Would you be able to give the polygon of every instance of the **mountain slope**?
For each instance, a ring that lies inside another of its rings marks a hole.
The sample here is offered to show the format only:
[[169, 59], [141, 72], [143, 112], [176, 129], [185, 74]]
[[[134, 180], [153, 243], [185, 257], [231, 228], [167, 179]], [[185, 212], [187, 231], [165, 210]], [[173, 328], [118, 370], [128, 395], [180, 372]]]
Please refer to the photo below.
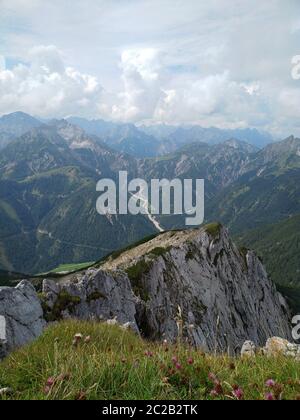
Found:
[[300, 213], [300, 140], [292, 137], [278, 143], [268, 146], [254, 155], [250, 162], [243, 169], [243, 173], [236, 182], [224, 189], [209, 205], [208, 210], [212, 219], [217, 218], [227, 225], [236, 233], [259, 227], [285, 219], [293, 215]]
[[29, 115], [22, 112], [16, 112], [11, 114], [5, 115], [0, 118], [0, 131], [13, 136], [18, 137], [24, 134], [34, 128], [37, 128], [43, 124], [38, 120]]
[[233, 130], [227, 129], [209, 128], [205, 128], [198, 126], [183, 126], [175, 127], [163, 125], [155, 125], [153, 126], [142, 126], [138, 128], [148, 134], [155, 136], [162, 141], [162, 147], [161, 152], [166, 153], [172, 152], [189, 143], [198, 142], [204, 142], [212, 145], [221, 143], [231, 138], [235, 138], [250, 144], [255, 147], [262, 148], [274, 141], [268, 133], [262, 133], [255, 129], [237, 129]]
[[160, 145], [159, 141], [155, 137], [145, 134], [132, 124], [126, 124], [107, 122], [103, 120], [91, 120], [91, 121], [81, 118], [71, 117], [66, 120], [71, 123], [80, 127], [88, 134], [97, 136], [103, 142], [119, 152], [126, 153], [139, 158], [152, 157], [157, 156]]
[[242, 235], [238, 237], [238, 242], [243, 245], [255, 250], [262, 258], [273, 280], [278, 284], [288, 286], [300, 286], [300, 215], [297, 215], [276, 224], [268, 225], [252, 231], [246, 232]]
[[152, 222], [145, 216], [111, 217], [99, 216], [96, 211], [96, 201], [98, 197], [96, 190], [96, 184], [100, 177], [116, 179], [120, 169], [135, 172], [135, 160], [128, 156], [117, 153], [83, 133], [78, 133], [77, 129], [63, 122], [55, 126], [44, 126], [27, 133], [4, 149], [0, 155], [0, 268], [28, 273], [44, 272], [67, 261], [72, 262], [93, 261], [120, 247], [157, 231]]

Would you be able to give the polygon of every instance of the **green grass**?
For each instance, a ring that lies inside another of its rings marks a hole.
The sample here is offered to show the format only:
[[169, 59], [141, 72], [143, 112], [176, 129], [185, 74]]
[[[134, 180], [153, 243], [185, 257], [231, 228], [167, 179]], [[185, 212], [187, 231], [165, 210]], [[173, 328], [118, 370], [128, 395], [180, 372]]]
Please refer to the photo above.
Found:
[[220, 234], [220, 233], [222, 226], [220, 223], [212, 223], [204, 226], [205, 229], [207, 233], [213, 237], [215, 240]]
[[[209, 376], [212, 372], [218, 379], [218, 389], [220, 393], [216, 399], [235, 399], [232, 393], [236, 387], [242, 388], [245, 399], [265, 399], [265, 394], [269, 391], [264, 383], [270, 378], [277, 382], [276, 392], [282, 392], [282, 399], [299, 399], [300, 389], [300, 364], [291, 359], [283, 358], [268, 359], [262, 356], [251, 360], [233, 359], [226, 356], [210, 356], [182, 345], [170, 346], [145, 342], [132, 332], [124, 331], [117, 326], [109, 326], [105, 324], [71, 321], [67, 321], [49, 327], [36, 342], [13, 353], [0, 364], [0, 388], [11, 387], [12, 393], [1, 398], [24, 400], [70, 400], [79, 399], [102, 400], [111, 399], [115, 400], [146, 399], [159, 400], [204, 399], [212, 399], [211, 392], [215, 387]], [[84, 336], [90, 336], [90, 343], [85, 343], [83, 338], [76, 347], [72, 344], [75, 333], [80, 333]], [[177, 358], [179, 365], [174, 366], [173, 357]]]
[[67, 272], [72, 272], [76, 271], [83, 270], [90, 267], [95, 263], [93, 262], [87, 262], [89, 263], [70, 264], [65, 264], [61, 265], [55, 269], [50, 271], [52, 272], [50, 273], [58, 273], [56, 274]]

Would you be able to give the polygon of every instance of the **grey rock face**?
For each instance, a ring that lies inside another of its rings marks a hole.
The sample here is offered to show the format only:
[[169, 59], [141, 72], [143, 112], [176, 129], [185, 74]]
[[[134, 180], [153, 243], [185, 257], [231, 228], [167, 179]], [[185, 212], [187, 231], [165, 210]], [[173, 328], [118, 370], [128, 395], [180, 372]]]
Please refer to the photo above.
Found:
[[89, 270], [83, 274], [69, 277], [60, 284], [58, 293], [55, 284], [50, 284], [48, 280], [44, 282], [44, 292], [50, 308], [58, 299], [59, 293], [65, 291], [81, 300], [69, 310], [67, 307], [60, 315], [64, 318], [72, 316], [84, 319], [98, 318], [107, 320], [116, 317], [120, 323], [130, 322], [144, 337], [154, 340], [166, 339], [170, 341], [182, 340], [208, 351], [229, 351], [233, 353], [240, 352], [244, 341], [251, 340], [255, 346], [263, 346], [269, 337], [276, 336], [290, 339], [291, 329], [289, 319], [289, 311], [284, 300], [268, 277], [263, 265], [253, 252], [241, 253], [230, 239], [226, 230], [218, 226], [207, 228], [177, 232], [168, 232], [144, 244], [123, 253], [115, 259], [110, 258], [96, 270]]
[[[84, 320], [109, 320], [113, 318], [117, 319], [119, 323], [124, 324], [131, 322], [132, 328], [138, 331], [137, 325], [135, 321], [137, 298], [133, 293], [129, 279], [123, 272], [117, 272], [111, 273], [100, 270], [89, 270], [86, 274], [81, 277], [75, 282], [71, 281], [66, 284], [56, 284], [54, 281], [46, 279], [43, 283], [43, 291], [50, 315], [54, 307], [57, 316], [65, 319], [73, 317]], [[64, 301], [60, 303], [62, 296]]]
[[34, 288], [28, 281], [22, 281], [16, 288], [2, 287], [0, 289], [0, 358], [5, 357], [10, 351], [23, 345], [35, 339], [41, 334], [46, 323], [43, 318], [43, 312], [40, 301]]

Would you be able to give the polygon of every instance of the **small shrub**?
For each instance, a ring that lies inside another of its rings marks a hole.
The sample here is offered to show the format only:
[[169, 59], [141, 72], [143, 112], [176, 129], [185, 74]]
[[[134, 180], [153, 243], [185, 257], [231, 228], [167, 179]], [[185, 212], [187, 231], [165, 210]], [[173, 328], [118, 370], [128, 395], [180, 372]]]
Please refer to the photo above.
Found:
[[208, 234], [214, 238], [212, 239], [217, 239], [220, 235], [220, 233], [222, 226], [220, 223], [212, 223], [205, 226], [205, 229]]
[[170, 251], [172, 247], [162, 248], [164, 247], [157, 247], [150, 251], [149, 255], [152, 256], [159, 257], [164, 255]]
[[54, 305], [52, 309], [50, 309], [44, 301], [44, 314], [46, 321], [51, 322], [57, 321], [62, 319], [62, 312], [68, 310], [71, 314], [73, 313], [76, 306], [81, 303], [81, 299], [77, 296], [73, 296], [63, 290], [58, 295]]
[[93, 292], [89, 295], [88, 295], [87, 299], [87, 303], [92, 303], [90, 302], [96, 301], [102, 299], [106, 299], [106, 296], [100, 292], [99, 291], [95, 291]]

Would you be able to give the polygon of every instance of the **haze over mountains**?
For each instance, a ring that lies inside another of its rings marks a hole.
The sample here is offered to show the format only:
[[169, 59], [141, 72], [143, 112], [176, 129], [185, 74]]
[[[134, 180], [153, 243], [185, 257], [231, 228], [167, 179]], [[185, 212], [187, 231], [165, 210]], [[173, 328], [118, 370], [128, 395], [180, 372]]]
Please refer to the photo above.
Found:
[[[245, 245], [253, 243], [263, 256], [267, 255], [265, 246], [259, 245], [260, 235], [252, 236], [252, 229], [268, 229], [268, 237], [272, 238], [272, 230], [277, 229], [277, 223], [282, 223], [283, 228], [288, 225], [288, 221], [300, 214], [299, 188], [300, 182], [300, 140], [292, 137], [277, 143], [272, 143], [263, 148], [261, 146], [272, 141], [269, 136], [252, 130], [226, 131], [196, 127], [177, 127], [163, 126], [139, 127], [129, 124], [118, 124], [101, 121], [89, 121], [81, 119], [55, 120], [46, 123], [22, 113], [16, 113], [0, 118], [0, 136], [1, 141], [0, 162], [0, 269], [28, 273], [45, 272], [61, 264], [94, 261], [113, 251], [158, 231], [158, 225], [165, 230], [185, 227], [183, 216], [173, 216], [156, 217], [156, 223], [147, 216], [99, 216], [96, 211], [96, 184], [100, 177], [116, 179], [120, 170], [127, 170], [130, 177], [155, 178], [204, 178], [206, 183], [206, 221], [222, 221], [239, 238], [245, 238]], [[284, 264], [278, 265], [275, 278], [278, 283], [299, 284], [299, 238], [296, 234], [291, 251], [284, 247], [291, 263], [288, 278], [284, 274]]]
[[[87, 134], [96, 136], [112, 148], [118, 151], [130, 154], [136, 157], [153, 157], [173, 152], [187, 144], [198, 142], [208, 143], [212, 145], [221, 143], [229, 139], [235, 139], [246, 142], [256, 147], [261, 148], [273, 142], [272, 136], [267, 133], [261, 132], [255, 129], [237, 129], [233, 130], [214, 128], [203, 128], [199, 126], [173, 126], [162, 124], [147, 126], [142, 125], [138, 127], [132, 124], [110, 122], [102, 120], [89, 120], [77, 117], [68, 117], [67, 121], [83, 129]], [[36, 127], [50, 122], [45, 120], [40, 120], [22, 112], [16, 112], [16, 113], [5, 115], [0, 118], [0, 149], [6, 145], [10, 138], [15, 138]]]

